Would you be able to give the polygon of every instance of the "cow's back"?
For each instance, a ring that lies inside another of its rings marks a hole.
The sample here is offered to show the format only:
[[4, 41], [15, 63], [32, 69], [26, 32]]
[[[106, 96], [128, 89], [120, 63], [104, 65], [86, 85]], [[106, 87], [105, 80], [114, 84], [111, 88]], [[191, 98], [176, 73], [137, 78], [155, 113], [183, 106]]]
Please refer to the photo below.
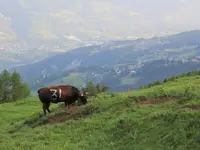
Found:
[[79, 90], [75, 87], [70, 85], [59, 85], [57, 86], [51, 86], [47, 88], [52, 89], [56, 89], [58, 91], [60, 90], [61, 93], [60, 98], [61, 101], [66, 101], [67, 103], [71, 103], [75, 102], [78, 98], [79, 94]]

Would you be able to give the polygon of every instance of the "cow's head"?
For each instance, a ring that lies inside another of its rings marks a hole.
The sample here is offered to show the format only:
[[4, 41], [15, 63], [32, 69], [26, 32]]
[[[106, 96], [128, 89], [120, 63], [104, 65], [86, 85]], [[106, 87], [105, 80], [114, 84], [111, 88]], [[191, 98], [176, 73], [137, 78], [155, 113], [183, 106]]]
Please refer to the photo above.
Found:
[[80, 94], [80, 99], [83, 104], [86, 104], [87, 102], [87, 100], [88, 96], [87, 98], [88, 93], [83, 91], [81, 91]]

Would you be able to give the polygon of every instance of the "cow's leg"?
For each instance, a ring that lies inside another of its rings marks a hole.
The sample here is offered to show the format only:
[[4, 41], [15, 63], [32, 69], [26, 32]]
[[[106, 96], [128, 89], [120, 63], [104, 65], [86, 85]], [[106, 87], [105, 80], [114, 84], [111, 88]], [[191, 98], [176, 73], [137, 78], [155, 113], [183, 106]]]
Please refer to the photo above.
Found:
[[46, 114], [46, 103], [43, 103], [43, 110], [45, 116]]
[[68, 105], [66, 101], [65, 103], [66, 108], [67, 110], [69, 106]]
[[51, 112], [49, 109], [50, 103], [46, 103], [46, 109], [50, 114]]
[[80, 99], [77, 100], [78, 106], [82, 105], [81, 104], [80, 101]]

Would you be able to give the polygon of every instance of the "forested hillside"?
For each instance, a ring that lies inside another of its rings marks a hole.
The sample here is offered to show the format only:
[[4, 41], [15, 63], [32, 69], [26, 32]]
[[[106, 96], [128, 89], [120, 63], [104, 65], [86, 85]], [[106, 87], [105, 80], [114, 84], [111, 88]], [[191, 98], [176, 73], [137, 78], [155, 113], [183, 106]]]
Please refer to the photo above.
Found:
[[70, 71], [70, 72], [66, 71], [58, 72], [45, 76], [41, 76], [27, 81], [31, 89], [35, 90], [43, 86], [59, 84], [70, 84], [74, 85], [78, 87], [84, 87], [87, 83], [91, 81], [96, 84], [101, 83], [109, 86], [111, 91], [119, 92], [122, 91], [127, 91], [130, 87], [130, 89], [134, 89], [157, 80], [163, 80], [172, 76], [177, 75], [189, 71], [200, 69], [200, 65], [199, 62], [193, 62], [191, 61], [183, 63], [182, 62], [165, 60], [158, 60], [154, 61], [145, 63], [139, 67], [134, 69], [132, 65], [122, 65], [115, 68], [105, 67], [98, 68], [94, 67], [90, 67], [78, 68]]

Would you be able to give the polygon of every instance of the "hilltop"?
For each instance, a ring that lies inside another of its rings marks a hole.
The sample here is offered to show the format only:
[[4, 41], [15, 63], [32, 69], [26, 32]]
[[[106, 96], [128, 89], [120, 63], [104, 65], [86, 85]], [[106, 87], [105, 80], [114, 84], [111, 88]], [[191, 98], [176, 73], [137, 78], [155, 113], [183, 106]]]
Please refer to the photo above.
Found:
[[188, 149], [200, 149], [200, 133], [199, 129], [200, 125], [200, 104], [199, 100], [200, 82], [199, 72], [190, 72], [166, 80], [162, 83], [151, 85], [150, 88], [145, 88], [133, 91], [121, 93], [104, 93], [90, 99], [88, 105], [79, 107], [75, 106], [67, 111], [60, 106], [57, 108], [58, 105], [53, 105], [49, 108], [55, 110], [45, 118], [42, 114], [41, 102], [35, 97], [26, 99], [13, 103], [4, 104], [0, 106], [0, 117], [1, 121], [0, 128], [0, 149], [60, 149], [136, 149], [175, 149], [179, 150]]

